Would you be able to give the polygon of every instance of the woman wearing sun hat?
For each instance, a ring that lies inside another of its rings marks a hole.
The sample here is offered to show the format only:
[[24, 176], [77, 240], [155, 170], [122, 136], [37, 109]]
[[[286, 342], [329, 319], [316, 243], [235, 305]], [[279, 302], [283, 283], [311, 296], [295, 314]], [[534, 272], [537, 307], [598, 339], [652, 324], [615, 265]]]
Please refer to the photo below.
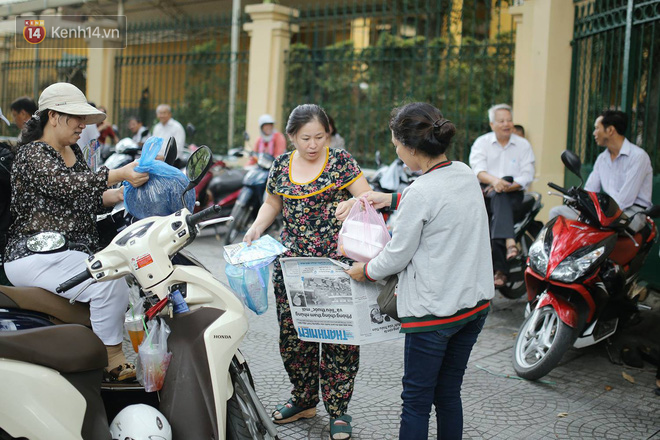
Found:
[[[98, 236], [95, 226], [96, 213], [124, 199], [122, 189], [107, 188], [126, 179], [136, 188], [148, 181], [148, 174], [135, 172], [136, 162], [113, 171], [102, 166], [96, 173], [90, 170], [76, 142], [85, 126], [103, 121], [107, 115], [88, 104], [85, 96], [76, 86], [66, 83], [56, 83], [46, 88], [39, 97], [39, 109], [26, 124], [19, 138], [19, 146], [14, 160], [11, 179], [12, 193], [11, 211], [14, 221], [9, 233], [4, 265], [7, 276], [14, 286], [36, 286], [55, 293], [57, 286], [84, 269], [88, 251], [95, 252], [98, 247]], [[123, 318], [128, 302], [128, 287], [123, 279], [91, 285], [78, 297], [78, 301], [89, 303], [92, 329], [105, 345], [108, 352], [108, 366], [106, 371], [111, 379], [126, 380], [135, 377], [135, 367], [127, 361], [122, 351], [123, 331]], [[27, 248], [27, 239], [34, 234], [53, 231], [63, 234], [69, 244], [66, 250], [50, 253], [34, 253]], [[79, 286], [59, 295], [69, 298], [76, 296], [83, 286]]]

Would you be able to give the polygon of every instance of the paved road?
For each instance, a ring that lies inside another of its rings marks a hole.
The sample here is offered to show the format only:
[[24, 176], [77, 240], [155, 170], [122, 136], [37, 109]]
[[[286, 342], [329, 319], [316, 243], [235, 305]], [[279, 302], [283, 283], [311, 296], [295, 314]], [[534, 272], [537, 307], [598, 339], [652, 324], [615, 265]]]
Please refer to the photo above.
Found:
[[[655, 369], [647, 363], [641, 370], [611, 363], [606, 343], [567, 353], [560, 365], [540, 382], [529, 382], [515, 378], [511, 362], [513, 341], [522, 319], [525, 304], [524, 300], [508, 300], [498, 295], [493, 302], [493, 309], [471, 356], [463, 387], [464, 419], [464, 439], [660, 439], [660, 398], [653, 393]], [[403, 340], [362, 346], [360, 369], [349, 411], [353, 417], [354, 439], [394, 439], [398, 437], [403, 350]], [[277, 344], [277, 324], [274, 309], [274, 298], [270, 295], [269, 311], [259, 317], [249, 311], [250, 329], [242, 345], [255, 379], [257, 391], [268, 411], [289, 398], [290, 386], [279, 355]], [[646, 302], [655, 306], [653, 312], [642, 312], [643, 321], [615, 338], [609, 348], [615, 361], [619, 360], [619, 350], [624, 344], [633, 347], [642, 342], [660, 347], [660, 294], [653, 293]], [[319, 403], [317, 416], [280, 427], [280, 439], [327, 439], [329, 419], [323, 405]], [[225, 280], [221, 243], [207, 232], [188, 248], [221, 280]], [[633, 378], [634, 384], [623, 378], [623, 372]], [[431, 426], [431, 438], [435, 438], [435, 427]]]

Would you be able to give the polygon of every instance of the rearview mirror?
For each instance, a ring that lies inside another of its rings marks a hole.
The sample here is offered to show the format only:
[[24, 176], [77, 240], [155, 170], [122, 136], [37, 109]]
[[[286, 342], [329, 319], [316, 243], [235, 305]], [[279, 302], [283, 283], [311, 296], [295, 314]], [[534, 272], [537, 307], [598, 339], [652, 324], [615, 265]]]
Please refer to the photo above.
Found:
[[569, 150], [565, 150], [561, 155], [561, 159], [566, 168], [578, 177], [582, 183], [581, 170], [581, 162], [579, 158], [576, 154]]
[[213, 157], [212, 153], [209, 147], [203, 145], [193, 152], [188, 160], [186, 168], [188, 178], [189, 178], [193, 187], [198, 184], [209, 169], [212, 163]]
[[176, 160], [178, 155], [178, 149], [176, 141], [174, 137], [170, 137], [168, 141], [166, 146], [164, 158], [164, 162], [172, 166]]
[[63, 249], [66, 244], [66, 239], [60, 232], [42, 232], [31, 236], [27, 239], [26, 246], [31, 252], [40, 253], [45, 253], [57, 251]]

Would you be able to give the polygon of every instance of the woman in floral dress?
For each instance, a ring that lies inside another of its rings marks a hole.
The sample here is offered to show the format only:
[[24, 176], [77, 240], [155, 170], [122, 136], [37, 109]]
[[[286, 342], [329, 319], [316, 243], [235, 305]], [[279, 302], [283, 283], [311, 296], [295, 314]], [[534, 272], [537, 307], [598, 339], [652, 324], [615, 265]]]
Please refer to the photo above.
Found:
[[[267, 185], [268, 194], [252, 227], [247, 231], [244, 240], [249, 243], [262, 235], [281, 211], [285, 223], [281, 236], [283, 246], [288, 247], [285, 257], [326, 257], [342, 259], [337, 252], [337, 238], [341, 223], [335, 216], [336, 209], [344, 210], [348, 199], [366, 193], [370, 188], [357, 163], [347, 151], [328, 147], [330, 128], [328, 118], [322, 108], [311, 103], [295, 107], [289, 118], [285, 131], [296, 150], [278, 156], [270, 172]], [[280, 332], [280, 350], [284, 365], [293, 386], [291, 398], [284, 405], [278, 405], [273, 413], [274, 422], [281, 424], [315, 416], [320, 385], [325, 407], [330, 416], [330, 432], [332, 440], [351, 438], [351, 417], [346, 414], [359, 364], [359, 347], [351, 345], [310, 343], [299, 340], [293, 324], [279, 260], [275, 262], [273, 278]]]

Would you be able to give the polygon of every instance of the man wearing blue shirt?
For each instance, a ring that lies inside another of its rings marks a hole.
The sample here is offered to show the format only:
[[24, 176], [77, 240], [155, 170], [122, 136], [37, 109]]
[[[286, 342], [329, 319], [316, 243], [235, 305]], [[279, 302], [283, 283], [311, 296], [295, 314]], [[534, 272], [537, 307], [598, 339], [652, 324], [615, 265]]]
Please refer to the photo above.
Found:
[[[627, 117], [624, 112], [612, 110], [605, 110], [595, 121], [593, 134], [596, 144], [606, 148], [597, 158], [592, 171], [583, 189], [594, 192], [604, 192], [611, 196], [629, 217], [651, 206], [653, 172], [649, 156], [643, 149], [633, 144], [624, 137], [627, 127]], [[577, 213], [569, 207], [565, 206], [554, 207], [550, 212], [550, 218], [560, 215], [573, 219], [577, 218]], [[642, 214], [635, 216], [629, 227], [633, 231], [637, 232], [645, 225], [646, 219]]]

